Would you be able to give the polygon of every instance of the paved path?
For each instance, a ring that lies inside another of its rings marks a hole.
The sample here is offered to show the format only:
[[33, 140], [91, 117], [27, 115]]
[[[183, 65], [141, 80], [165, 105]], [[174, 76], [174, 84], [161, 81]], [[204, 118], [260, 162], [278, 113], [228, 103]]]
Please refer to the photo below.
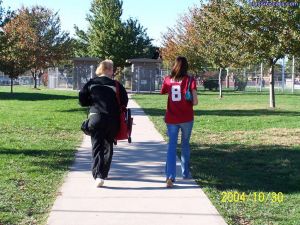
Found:
[[136, 103], [131, 100], [128, 106], [133, 109], [134, 120], [133, 143], [129, 145], [125, 142], [121, 143], [115, 148], [114, 157], [110, 174], [110, 179], [105, 182], [105, 187], [100, 189], [95, 188], [90, 170], [91, 152], [90, 138], [85, 136], [82, 146], [77, 153], [76, 160], [63, 185], [53, 207], [47, 225], [227, 225], [223, 219], [200, 188], [196, 184], [194, 181], [184, 181], [179, 177], [175, 187], [172, 189], [165, 188], [164, 167], [164, 161], [166, 157], [166, 144], [152, 123]]

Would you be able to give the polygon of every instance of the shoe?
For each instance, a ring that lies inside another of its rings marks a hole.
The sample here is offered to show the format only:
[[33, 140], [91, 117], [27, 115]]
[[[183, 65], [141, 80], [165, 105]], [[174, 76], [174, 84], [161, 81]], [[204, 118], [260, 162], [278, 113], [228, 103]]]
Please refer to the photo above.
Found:
[[173, 184], [173, 180], [171, 179], [167, 179], [166, 184], [167, 189], [168, 188], [172, 188], [174, 185]]
[[104, 184], [104, 179], [98, 178], [96, 178], [95, 182], [95, 186], [98, 188], [103, 186]]

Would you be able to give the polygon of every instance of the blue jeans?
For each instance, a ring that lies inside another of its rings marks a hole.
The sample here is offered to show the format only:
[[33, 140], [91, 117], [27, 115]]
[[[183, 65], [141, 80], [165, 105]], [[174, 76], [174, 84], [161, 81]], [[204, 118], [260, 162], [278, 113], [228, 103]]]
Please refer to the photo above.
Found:
[[181, 154], [181, 162], [182, 174], [183, 178], [187, 178], [189, 177], [190, 169], [190, 147], [189, 142], [193, 126], [193, 121], [184, 123], [176, 124], [167, 124], [167, 127], [169, 139], [167, 156], [166, 169], [166, 178], [175, 180], [176, 176], [176, 151], [178, 139], [178, 134], [180, 129], [182, 134], [181, 139], [181, 147], [182, 145]]

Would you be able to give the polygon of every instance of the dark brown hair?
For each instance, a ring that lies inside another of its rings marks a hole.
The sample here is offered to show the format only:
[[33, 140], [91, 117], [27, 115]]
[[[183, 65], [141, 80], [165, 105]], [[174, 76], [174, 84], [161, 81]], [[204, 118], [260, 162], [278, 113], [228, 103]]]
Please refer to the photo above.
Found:
[[182, 80], [185, 75], [187, 75], [188, 67], [188, 62], [186, 58], [181, 56], [178, 56], [175, 61], [175, 63], [172, 70], [171, 74], [171, 78], [177, 81], [178, 81]]

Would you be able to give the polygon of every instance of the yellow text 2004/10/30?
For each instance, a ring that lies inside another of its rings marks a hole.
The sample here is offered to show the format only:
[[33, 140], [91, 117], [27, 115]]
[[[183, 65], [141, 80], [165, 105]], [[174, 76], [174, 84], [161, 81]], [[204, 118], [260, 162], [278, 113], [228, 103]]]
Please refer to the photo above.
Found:
[[248, 193], [248, 194], [244, 192], [240, 192], [234, 191], [235, 192], [229, 191], [225, 191], [221, 193], [221, 202], [224, 203], [228, 203], [226, 202], [233, 203], [244, 202], [248, 201], [252, 201], [262, 203], [270, 202], [273, 203], [282, 203], [284, 200], [284, 194], [281, 192], [252, 192]]

